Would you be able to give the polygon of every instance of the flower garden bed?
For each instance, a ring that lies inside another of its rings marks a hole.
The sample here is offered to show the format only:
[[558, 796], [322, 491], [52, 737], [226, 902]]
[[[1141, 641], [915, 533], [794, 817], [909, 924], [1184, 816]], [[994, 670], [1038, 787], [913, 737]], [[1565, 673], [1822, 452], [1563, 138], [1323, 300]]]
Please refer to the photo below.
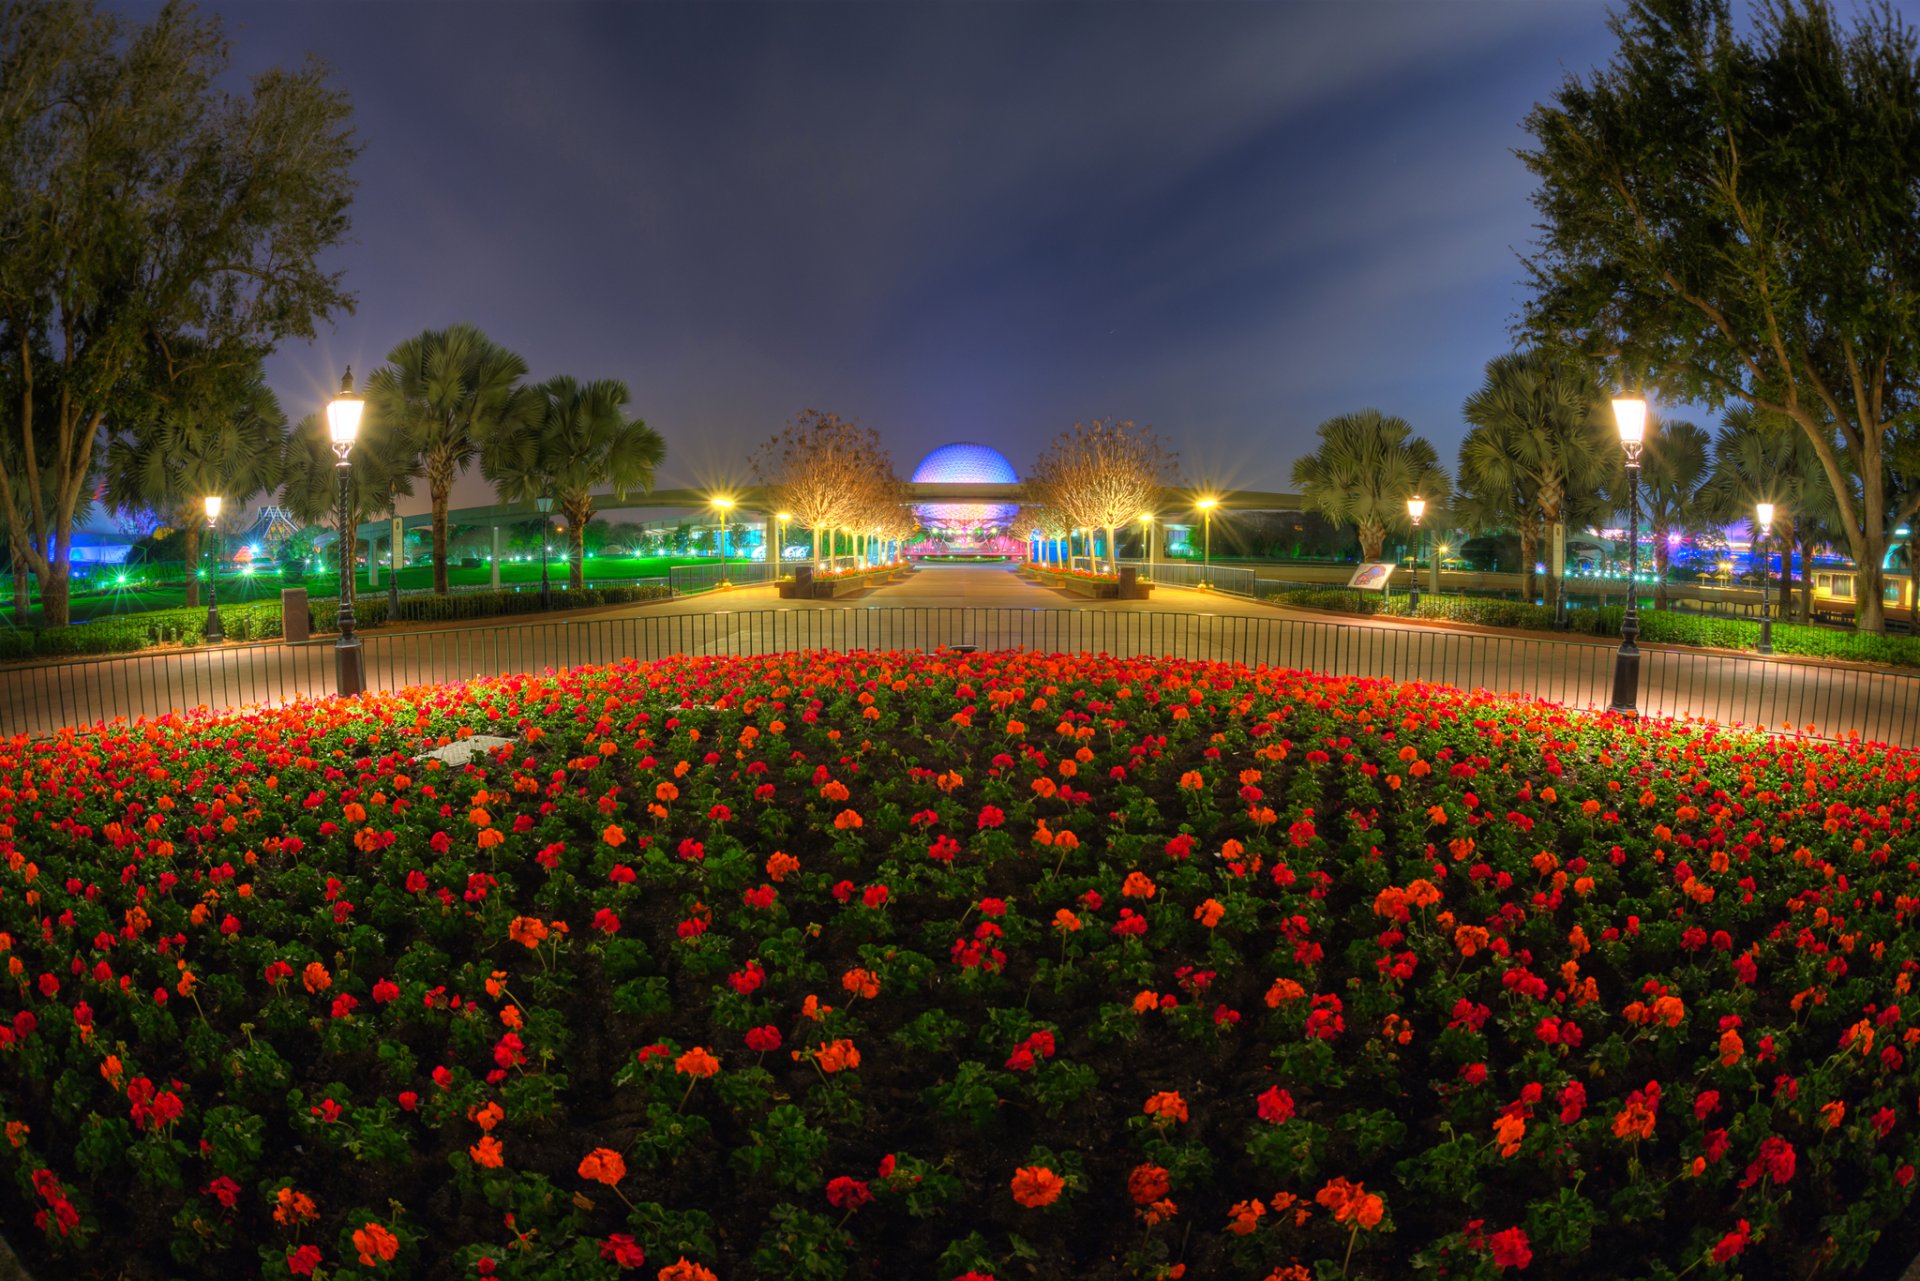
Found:
[[1055, 571], [1039, 568], [1029, 568], [1025, 574], [1040, 585], [1057, 590], [1064, 590], [1083, 597], [1098, 599], [1113, 599], [1118, 597], [1120, 584], [1117, 577], [1083, 572]]
[[[1920, 755], [1599, 716], [1437, 689], [1182, 662], [1023, 654], [863, 654], [668, 660], [0, 744], [0, 942], [13, 980], [0, 1030], [0, 1226], [41, 1277], [659, 1278], [1125, 1278], [1893, 1276], [1920, 1239], [1909, 1211], [1920, 1132], [1916, 1000]], [[460, 765], [419, 756], [476, 730], [509, 741]]]

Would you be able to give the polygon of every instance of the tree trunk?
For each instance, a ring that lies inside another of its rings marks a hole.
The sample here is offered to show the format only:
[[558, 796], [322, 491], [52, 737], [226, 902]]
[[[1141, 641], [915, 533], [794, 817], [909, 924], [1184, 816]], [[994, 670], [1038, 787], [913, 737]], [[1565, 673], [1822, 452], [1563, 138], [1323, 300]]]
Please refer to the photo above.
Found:
[[1367, 522], [1357, 525], [1357, 533], [1361, 546], [1363, 562], [1378, 562], [1386, 533], [1384, 525], [1377, 523]]
[[1799, 585], [1798, 622], [1807, 623], [1811, 622], [1813, 578], [1812, 569], [1813, 543], [1811, 539], [1801, 539], [1800, 544], [1801, 571]]
[[436, 485], [432, 493], [432, 534], [433, 590], [435, 594], [444, 595], [449, 594], [449, 585], [447, 561], [449, 492], [446, 488]]
[[1108, 558], [1111, 571], [1117, 576], [1119, 567], [1118, 562], [1116, 540], [1116, 525], [1107, 525], [1106, 530], [1108, 537]]
[[69, 624], [70, 546], [56, 536], [54, 543], [54, 555], [49, 565], [49, 573], [41, 584], [42, 623], [44, 627], [64, 627]]
[[584, 532], [592, 513], [591, 497], [583, 497], [571, 502], [563, 502], [562, 509], [569, 523], [568, 538], [572, 554], [569, 569], [569, 582], [571, 589], [577, 592], [584, 588]]
[[[1653, 609], [1657, 611], [1666, 609], [1668, 605], [1668, 574], [1670, 566], [1671, 550], [1663, 530], [1656, 528], [1652, 531], [1654, 536], [1653, 553], [1656, 575], [1653, 598]], [[1633, 587], [1629, 583], [1629, 594]]]
[[1534, 602], [1536, 591], [1536, 565], [1538, 537], [1537, 527], [1533, 521], [1523, 522], [1519, 533], [1523, 601], [1529, 605]]
[[200, 605], [197, 574], [199, 570], [201, 532], [199, 524], [189, 516], [183, 526], [185, 567], [186, 571], [185, 606], [191, 608]]
[[23, 626], [27, 623], [30, 611], [30, 596], [28, 566], [19, 545], [10, 541], [10, 563], [13, 579], [13, 615], [16, 623]]

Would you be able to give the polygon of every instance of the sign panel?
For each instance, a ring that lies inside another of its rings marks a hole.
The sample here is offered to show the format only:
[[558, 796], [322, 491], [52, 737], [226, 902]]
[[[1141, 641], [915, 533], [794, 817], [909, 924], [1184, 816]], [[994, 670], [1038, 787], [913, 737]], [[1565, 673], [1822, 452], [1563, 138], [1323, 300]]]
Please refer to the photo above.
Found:
[[1347, 585], [1355, 590], [1385, 592], [1395, 567], [1393, 563], [1362, 563], [1355, 571]]

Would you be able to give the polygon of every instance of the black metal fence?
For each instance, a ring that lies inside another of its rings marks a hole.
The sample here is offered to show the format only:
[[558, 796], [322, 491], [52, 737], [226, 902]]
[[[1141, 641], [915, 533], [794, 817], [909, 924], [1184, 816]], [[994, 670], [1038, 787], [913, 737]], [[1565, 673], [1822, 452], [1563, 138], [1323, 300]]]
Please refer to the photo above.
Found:
[[[855, 607], [842, 609], [788, 608], [690, 613], [644, 612], [622, 617], [521, 622], [364, 636], [367, 688], [381, 690], [505, 673], [676, 655], [751, 655], [800, 650], [924, 650], [965, 645], [984, 650], [1030, 649], [1263, 664], [1335, 675], [1419, 681], [1534, 696], [1576, 707], [1604, 706], [1611, 694], [1614, 644], [1590, 640], [1497, 636], [1357, 621], [1097, 609]], [[301, 644], [238, 645], [0, 668], [0, 732], [46, 735], [65, 726], [206, 707], [242, 707], [329, 695], [334, 689], [333, 640]], [[1644, 649], [1639, 706], [1646, 714], [1695, 718], [1920, 746], [1920, 675], [1758, 657]]]

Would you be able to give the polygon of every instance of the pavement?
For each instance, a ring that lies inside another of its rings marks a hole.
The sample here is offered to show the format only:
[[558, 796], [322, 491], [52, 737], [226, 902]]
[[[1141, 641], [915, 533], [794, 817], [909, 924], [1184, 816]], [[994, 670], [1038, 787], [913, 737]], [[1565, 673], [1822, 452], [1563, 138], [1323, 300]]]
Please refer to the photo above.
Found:
[[[1093, 601], [1029, 583], [1000, 564], [933, 565], [856, 598], [781, 601], [773, 587], [746, 587], [650, 604], [621, 605], [535, 619], [517, 618], [377, 631], [362, 636], [368, 688], [378, 689], [670, 654], [752, 654], [806, 648], [885, 649], [967, 644], [989, 649], [1019, 647], [1256, 663], [1341, 675], [1435, 682], [1540, 697], [1574, 707], [1602, 707], [1610, 701], [1617, 643], [1596, 638], [1532, 637], [1376, 618], [1335, 617], [1196, 590], [1159, 587], [1147, 601]], [[329, 694], [335, 689], [335, 649], [331, 637], [303, 645], [261, 644], [165, 651], [47, 666], [0, 668], [0, 732], [48, 733], [62, 726], [197, 707], [237, 707]], [[1642, 650], [1639, 707], [1651, 714], [1838, 734], [1853, 729], [1869, 740], [1920, 746], [1920, 677], [1876, 670], [1660, 648]]]

